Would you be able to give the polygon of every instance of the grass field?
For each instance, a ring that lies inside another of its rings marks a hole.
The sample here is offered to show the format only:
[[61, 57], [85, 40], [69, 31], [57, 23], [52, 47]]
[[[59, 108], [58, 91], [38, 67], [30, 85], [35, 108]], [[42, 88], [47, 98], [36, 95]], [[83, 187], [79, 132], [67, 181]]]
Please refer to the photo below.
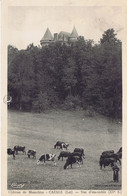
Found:
[[54, 145], [58, 140], [66, 142], [70, 144], [69, 151], [73, 151], [75, 147], [80, 147], [85, 149], [85, 156], [84, 163], [81, 168], [77, 168], [77, 165], [73, 165], [73, 169], [69, 168], [65, 170], [63, 168], [65, 161], [56, 161], [57, 165], [54, 167], [52, 162], [48, 162], [45, 166], [43, 165], [36, 165], [37, 160], [33, 159], [28, 159], [27, 155], [23, 155], [20, 151], [18, 156], [17, 154], [15, 161], [12, 156], [8, 156], [8, 189], [15, 189], [11, 187], [13, 183], [24, 184], [23, 189], [62, 189], [93, 190], [104, 190], [108, 189], [116, 190], [121, 189], [121, 168], [120, 166], [119, 178], [120, 178], [118, 183], [113, 182], [113, 172], [110, 166], [104, 169], [100, 170], [99, 163], [99, 158], [101, 153], [106, 150], [114, 150], [116, 153], [122, 145], [122, 130], [121, 125], [111, 121], [104, 117], [96, 114], [93, 118], [86, 115], [85, 111], [77, 111], [73, 112], [65, 111], [51, 111], [44, 113], [40, 114], [20, 112], [12, 111], [8, 111], [8, 147], [12, 148], [16, 145], [25, 145], [27, 150], [31, 149], [35, 149], [37, 152], [37, 159], [44, 153], [54, 153], [58, 156], [61, 150], [57, 149], [54, 149]]

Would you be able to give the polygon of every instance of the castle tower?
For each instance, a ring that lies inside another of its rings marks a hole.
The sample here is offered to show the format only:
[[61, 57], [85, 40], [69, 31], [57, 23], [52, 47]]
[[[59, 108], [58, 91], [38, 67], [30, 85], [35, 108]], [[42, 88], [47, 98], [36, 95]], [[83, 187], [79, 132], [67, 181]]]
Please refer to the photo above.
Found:
[[42, 46], [47, 45], [52, 42], [53, 42], [53, 37], [48, 27], [43, 37], [40, 42], [40, 43]]
[[73, 42], [77, 41], [78, 35], [77, 31], [75, 27], [75, 25], [70, 36], [70, 40], [69, 38], [70, 42], [72, 42], [75, 41]]

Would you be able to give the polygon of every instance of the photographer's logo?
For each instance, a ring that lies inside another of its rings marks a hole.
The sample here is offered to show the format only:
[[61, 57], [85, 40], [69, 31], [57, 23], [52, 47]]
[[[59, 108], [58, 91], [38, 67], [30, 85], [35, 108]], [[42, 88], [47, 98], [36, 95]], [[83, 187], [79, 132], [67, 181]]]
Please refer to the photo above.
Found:
[[26, 185], [24, 184], [12, 183], [11, 186], [13, 188], [18, 188], [19, 189], [24, 187]]

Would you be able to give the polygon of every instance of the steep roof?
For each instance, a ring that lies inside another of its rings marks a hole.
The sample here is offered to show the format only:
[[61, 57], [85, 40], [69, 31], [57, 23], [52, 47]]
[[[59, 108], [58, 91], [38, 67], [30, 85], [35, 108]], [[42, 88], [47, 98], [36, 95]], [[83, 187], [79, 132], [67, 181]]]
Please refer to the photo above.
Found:
[[58, 39], [61, 40], [63, 39], [63, 35], [64, 37], [64, 38], [68, 39], [69, 36], [70, 38], [70, 33], [62, 31], [61, 31], [58, 36]]
[[54, 40], [53, 39], [53, 37], [49, 29], [48, 27], [42, 39], [42, 41]]
[[72, 38], [77, 38], [78, 36], [77, 29], [76, 31], [75, 25], [70, 36]]

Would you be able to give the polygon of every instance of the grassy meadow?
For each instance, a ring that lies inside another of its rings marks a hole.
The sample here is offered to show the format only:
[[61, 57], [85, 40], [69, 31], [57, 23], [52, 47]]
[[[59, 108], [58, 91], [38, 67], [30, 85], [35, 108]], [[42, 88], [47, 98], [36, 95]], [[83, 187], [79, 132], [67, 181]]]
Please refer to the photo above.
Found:
[[[97, 114], [91, 117], [84, 111], [69, 111], [53, 110], [45, 113], [39, 113], [41, 114], [33, 113], [12, 111], [8, 111], [8, 147], [12, 148], [16, 145], [21, 145], [26, 146], [26, 151], [32, 149], [37, 151], [37, 156], [36, 160], [34, 159], [28, 159], [27, 155], [23, 155], [20, 151], [15, 160], [13, 160], [12, 156], [8, 156], [8, 189], [16, 189], [12, 187], [12, 183], [24, 184], [23, 189], [39, 189], [37, 190], [46, 189], [63, 189], [91, 190], [104, 190], [108, 189], [116, 190], [121, 189], [121, 167], [120, 165], [119, 179], [118, 183], [113, 182], [113, 172], [110, 166], [104, 169], [100, 170], [99, 163], [99, 158], [101, 153], [106, 150], [114, 150], [116, 153], [122, 145], [122, 125], [108, 119], [102, 116]], [[58, 140], [63, 141], [70, 144], [68, 150], [73, 151], [75, 147], [84, 148], [85, 152], [85, 156], [84, 163], [80, 169], [74, 164], [72, 169], [70, 168], [64, 170], [63, 168], [66, 159], [64, 157], [64, 161], [58, 161], [57, 158], [61, 150], [57, 149], [54, 149], [54, 145]], [[45, 153], [56, 153], [56, 166], [54, 166], [52, 162], [47, 162], [46, 166], [42, 165], [37, 166], [36, 162], [39, 157]]]

